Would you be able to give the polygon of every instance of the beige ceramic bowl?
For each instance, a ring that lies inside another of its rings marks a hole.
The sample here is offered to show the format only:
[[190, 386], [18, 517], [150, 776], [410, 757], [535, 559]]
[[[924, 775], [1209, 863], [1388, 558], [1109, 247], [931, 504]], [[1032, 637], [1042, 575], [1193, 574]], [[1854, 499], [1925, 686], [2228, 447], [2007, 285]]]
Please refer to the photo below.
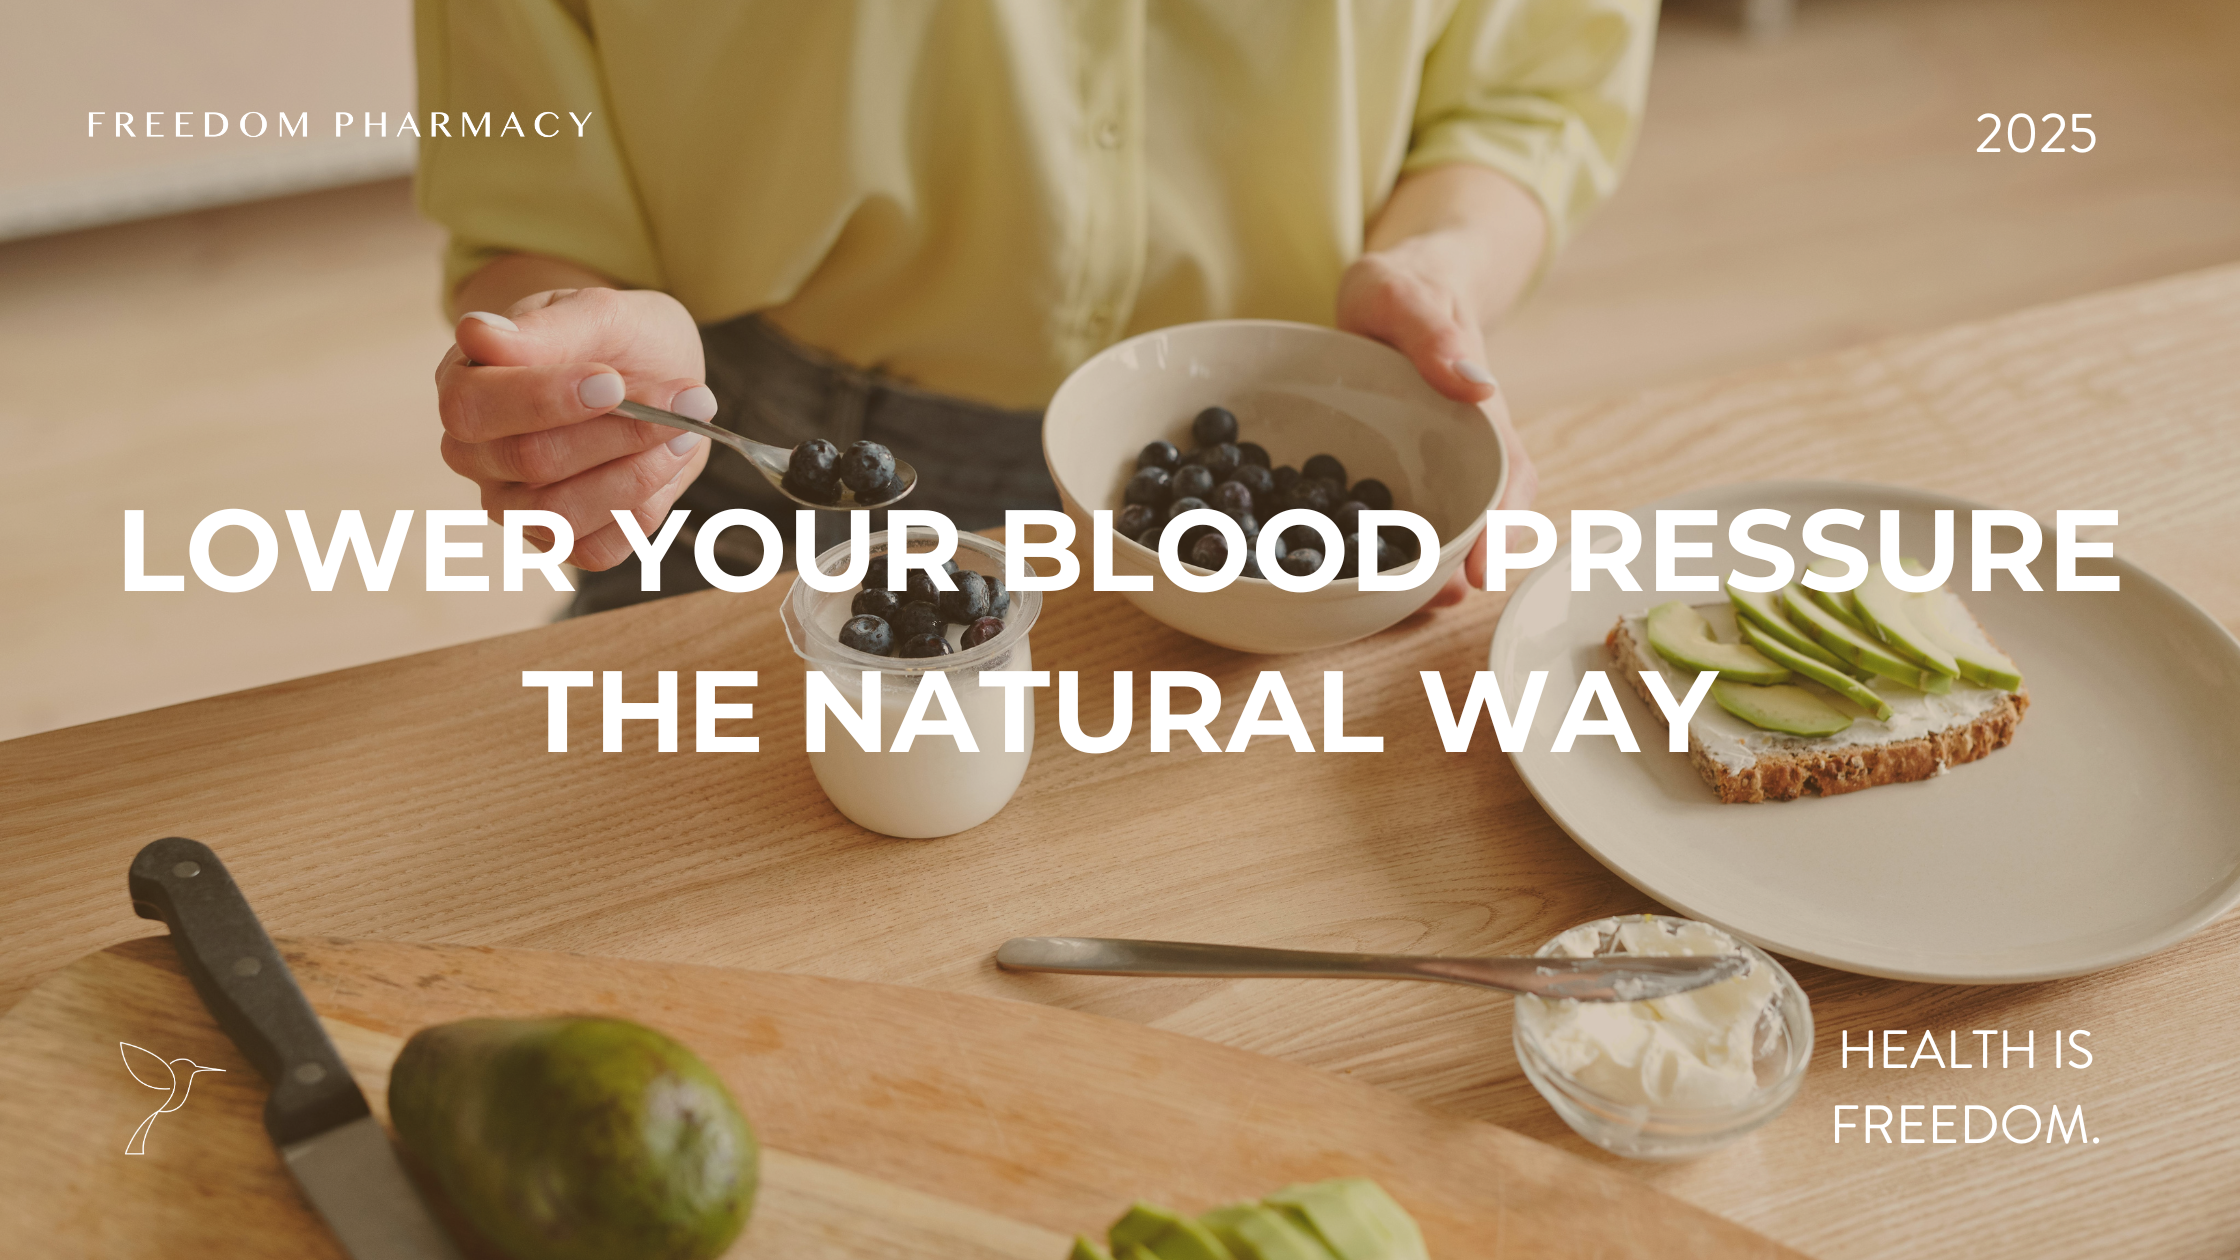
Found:
[[1221, 591], [1187, 592], [1167, 580], [1154, 553], [1131, 539], [1114, 538], [1113, 572], [1152, 576], [1154, 589], [1126, 596], [1153, 618], [1192, 636], [1243, 652], [1286, 653], [1345, 643], [1384, 630], [1419, 609], [1455, 572], [1505, 488], [1508, 471], [1503, 444], [1491, 421], [1479, 408], [1445, 398], [1427, 385], [1405, 357], [1381, 343], [1320, 327], [1278, 321], [1230, 320], [1182, 325], [1138, 336], [1110, 347], [1079, 367], [1062, 385], [1045, 413], [1043, 438], [1046, 460], [1087, 554], [1092, 509], [1118, 509], [1138, 451], [1158, 437], [1190, 450], [1189, 422], [1205, 406], [1224, 405], [1238, 416], [1242, 438], [1267, 448], [1276, 464], [1299, 465], [1318, 452], [1338, 456], [1352, 479], [1377, 478], [1393, 490], [1396, 508], [1416, 512], [1433, 526], [1442, 542], [1432, 580], [1407, 591], [1362, 591], [1354, 578], [1305, 593], [1283, 592], [1262, 579], [1238, 578]]

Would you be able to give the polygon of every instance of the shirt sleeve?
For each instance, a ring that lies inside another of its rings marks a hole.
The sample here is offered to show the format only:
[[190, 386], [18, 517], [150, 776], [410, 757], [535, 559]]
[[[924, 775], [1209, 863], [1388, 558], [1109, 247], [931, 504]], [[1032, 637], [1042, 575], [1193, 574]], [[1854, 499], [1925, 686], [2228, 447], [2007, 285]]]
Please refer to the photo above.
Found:
[[1548, 215], [1549, 237], [1543, 269], [1582, 220], [1613, 191], [1636, 136], [1645, 103], [1657, 15], [1657, 0], [1461, 0], [1425, 60], [1404, 172], [1461, 161], [1487, 166], [1510, 176], [1535, 195]]
[[563, 0], [415, 0], [415, 34], [421, 126], [416, 188], [420, 210], [450, 233], [444, 260], [444, 295], [495, 255], [528, 252], [564, 258], [636, 287], [664, 287], [662, 272], [606, 97], [599, 55], [586, 14]]

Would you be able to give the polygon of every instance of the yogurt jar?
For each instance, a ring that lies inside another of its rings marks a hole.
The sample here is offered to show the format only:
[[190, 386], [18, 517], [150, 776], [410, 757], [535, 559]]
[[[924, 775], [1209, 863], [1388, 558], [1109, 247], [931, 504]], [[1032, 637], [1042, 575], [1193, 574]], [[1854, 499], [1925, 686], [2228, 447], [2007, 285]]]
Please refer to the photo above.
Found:
[[[981, 671], [1033, 669], [1028, 633], [1040, 610], [1039, 592], [1011, 592], [1003, 633], [978, 647], [931, 658], [880, 657], [844, 646], [838, 638], [860, 586], [836, 592], [819, 592], [797, 577], [780, 611], [792, 647], [811, 668], [822, 671], [852, 707], [860, 702], [865, 673], [878, 671], [881, 739], [889, 750], [926, 674], [945, 674], [959, 715], [969, 729], [977, 751], [966, 752], [949, 734], [921, 735], [905, 751], [866, 751], [828, 715], [824, 750], [807, 753], [820, 787], [844, 816], [870, 830], [898, 838], [936, 838], [965, 830], [991, 819], [1014, 795], [1032, 758], [1034, 710], [1030, 693], [1024, 707], [1025, 751], [1005, 752], [1005, 689], [980, 684]], [[1002, 544], [973, 534], [960, 533], [953, 558], [959, 569], [1001, 579], [1005, 569]], [[819, 573], [835, 577], [849, 569], [853, 540], [826, 550], [815, 560]], [[912, 526], [907, 533], [911, 551], [928, 551], [938, 538], [934, 530]], [[866, 546], [873, 558], [890, 550], [892, 530], [869, 535]], [[963, 627], [945, 628], [952, 649], [959, 648]]]
[[1515, 1052], [1529, 1080], [1575, 1132], [1614, 1154], [1641, 1159], [1678, 1159], [1704, 1153], [1771, 1121], [1794, 1099], [1810, 1057], [1814, 1033], [1808, 999], [1789, 973], [1763, 951], [1707, 923], [1647, 914], [1600, 919], [1571, 929], [1543, 945], [1534, 956], [1587, 957], [1620, 954], [1683, 956], [1743, 954], [1751, 963], [1736, 977], [1670, 997], [1634, 1002], [1584, 1002], [1523, 996], [1515, 1000], [1513, 1030]]

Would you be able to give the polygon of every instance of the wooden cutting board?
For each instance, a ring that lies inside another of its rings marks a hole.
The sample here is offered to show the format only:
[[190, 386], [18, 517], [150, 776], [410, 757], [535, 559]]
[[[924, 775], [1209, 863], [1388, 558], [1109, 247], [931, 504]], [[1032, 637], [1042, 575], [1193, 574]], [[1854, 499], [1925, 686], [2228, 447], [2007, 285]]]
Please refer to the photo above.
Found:
[[[1503, 1129], [1450, 1117], [1334, 1075], [1140, 1025], [1052, 1007], [811, 976], [631, 962], [529, 951], [304, 938], [278, 944], [379, 1115], [391, 1062], [404, 1038], [423, 1025], [476, 1016], [593, 1012], [626, 1016], [667, 1032], [695, 1049], [728, 1083], [765, 1144], [765, 1186], [733, 1258], [959, 1257], [963, 1260], [1062, 1260], [1073, 1232], [1096, 1233], [1138, 1197], [1194, 1212], [1300, 1181], [1343, 1175], [1373, 1176], [1414, 1213], [1439, 1260], [1473, 1257], [1790, 1257], [1797, 1253], [1636, 1181]], [[43, 1254], [311, 1259], [342, 1255], [287, 1177], [259, 1122], [265, 1085], [203, 1010], [164, 936], [95, 953], [51, 978], [0, 1019], [0, 1235], [41, 1242]], [[167, 1098], [128, 1074], [120, 1041], [202, 1066], [182, 1106], [150, 1125], [144, 1156], [123, 1153], [137, 1126]]]

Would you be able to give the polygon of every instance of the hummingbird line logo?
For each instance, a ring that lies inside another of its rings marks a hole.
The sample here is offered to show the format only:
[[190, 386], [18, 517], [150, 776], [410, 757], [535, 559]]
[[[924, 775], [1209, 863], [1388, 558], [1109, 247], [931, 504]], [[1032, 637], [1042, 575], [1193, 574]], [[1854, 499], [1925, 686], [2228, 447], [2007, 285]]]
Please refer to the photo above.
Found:
[[[142, 1121], [125, 1148], [127, 1155], [146, 1155], [146, 1138], [153, 1123], [160, 1115], [179, 1110], [187, 1101], [194, 1077], [203, 1072], [223, 1072], [224, 1069], [202, 1066], [186, 1058], [166, 1060], [156, 1053], [134, 1044], [120, 1041], [120, 1053], [129, 1074], [139, 1083], [151, 1089], [167, 1091], [167, 1097], [161, 1106]], [[139, 1057], [139, 1066], [135, 1065], [135, 1051]]]

